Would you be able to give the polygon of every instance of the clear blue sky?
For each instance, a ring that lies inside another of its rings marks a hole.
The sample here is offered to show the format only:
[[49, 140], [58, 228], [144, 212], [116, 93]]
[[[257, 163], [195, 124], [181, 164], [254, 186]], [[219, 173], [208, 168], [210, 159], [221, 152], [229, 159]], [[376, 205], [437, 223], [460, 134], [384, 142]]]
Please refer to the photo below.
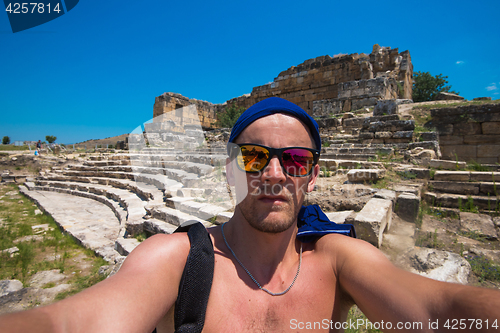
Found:
[[0, 137], [10, 136], [11, 140], [43, 140], [46, 135], [56, 135], [59, 143], [71, 143], [114, 136], [127, 133], [152, 118], [154, 98], [165, 92], [176, 92], [188, 97], [219, 103], [252, 91], [253, 87], [271, 82], [280, 72], [311, 58], [342, 53], [370, 53], [374, 44], [410, 51], [415, 71], [428, 71], [434, 75], [441, 73], [447, 76], [452, 88], [467, 99], [483, 96], [500, 97], [500, 1], [308, 1], [155, 1], [81, 0], [75, 8], [57, 19], [25, 31], [12, 33], [6, 12], [0, 13]]

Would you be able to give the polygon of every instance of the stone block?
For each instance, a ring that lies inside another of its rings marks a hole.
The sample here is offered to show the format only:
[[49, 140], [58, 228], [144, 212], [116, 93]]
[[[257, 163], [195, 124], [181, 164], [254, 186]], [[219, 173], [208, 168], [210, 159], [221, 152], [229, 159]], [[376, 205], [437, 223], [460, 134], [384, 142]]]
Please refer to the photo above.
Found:
[[442, 145], [460, 145], [464, 143], [464, 136], [444, 135], [440, 135], [439, 138], [439, 143]]
[[[463, 137], [463, 143], [466, 144], [495, 144], [500, 142], [500, 135], [469, 135]], [[500, 133], [500, 131], [496, 133]]]
[[382, 245], [383, 233], [386, 228], [389, 228], [392, 221], [392, 202], [389, 200], [375, 198], [371, 198], [361, 211], [356, 216], [353, 222], [358, 238], [362, 239], [378, 247]]
[[438, 143], [435, 141], [423, 141], [419, 142], [415, 142], [409, 143], [408, 148], [409, 150], [413, 150], [416, 148], [430, 149], [436, 151], [438, 150]]
[[325, 213], [325, 214], [328, 218], [331, 221], [338, 224], [343, 224], [349, 217], [354, 216], [354, 211], [352, 210], [348, 210], [346, 211], [342, 211]]
[[494, 135], [498, 135], [500, 132], [500, 122], [485, 122], [481, 124], [482, 130], [482, 134], [483, 134], [490, 135], [488, 134]]
[[126, 256], [132, 252], [140, 243], [137, 239], [133, 238], [118, 238], [115, 242], [115, 250], [123, 256]]
[[479, 123], [457, 123], [459, 124], [454, 124], [453, 135], [472, 135], [481, 134], [481, 124]]
[[477, 233], [484, 236], [490, 240], [494, 240], [499, 239], [491, 216], [484, 214], [479, 214], [464, 212], [460, 212], [460, 227], [461, 231]]
[[0, 282], [0, 297], [4, 296], [10, 293], [15, 292], [22, 289], [23, 288], [23, 284], [21, 281], [17, 280], [3, 280], [1, 281]]
[[215, 205], [207, 204], [199, 209], [197, 216], [205, 220], [208, 220], [214, 217], [217, 217], [219, 213], [226, 211], [226, 209]]
[[477, 148], [477, 156], [478, 158], [489, 157], [496, 157], [500, 156], [500, 144], [491, 144], [489, 145], [479, 145]]
[[404, 192], [397, 197], [396, 202], [396, 207], [395, 212], [403, 219], [410, 222], [415, 222], [418, 215], [420, 203], [420, 197], [416, 196], [415, 194], [411, 193]]
[[466, 166], [466, 162], [457, 161], [443, 160], [432, 159], [429, 166], [432, 168], [438, 169], [455, 170], [460, 169], [464, 170]]
[[478, 157], [475, 161], [481, 164], [494, 164], [499, 163], [500, 165], [500, 155], [498, 158], [492, 157], [486, 157], [488, 158], [482, 157]]
[[356, 183], [361, 183], [367, 181], [376, 181], [384, 177], [385, 175], [385, 170], [381, 169], [352, 169], [354, 170], [350, 170], [347, 174], [349, 182]]
[[319, 163], [321, 169], [325, 169], [329, 171], [333, 171], [337, 169], [338, 167], [338, 161], [333, 159], [321, 159], [320, 158]]
[[360, 133], [359, 134], [359, 139], [363, 140], [367, 140], [375, 138], [374, 137], [374, 133], [368, 132], [362, 132]]
[[[411, 142], [411, 139], [407, 138], [391, 138], [387, 139], [383, 139], [384, 141], [380, 143], [390, 144], [394, 144], [407, 143]], [[371, 142], [374, 143], [376, 142]]]
[[471, 145], [441, 145], [440, 148], [441, 148], [442, 156], [450, 159], [455, 160], [458, 156], [458, 159], [462, 161], [466, 160], [475, 159], [477, 158], [477, 146]]
[[370, 123], [368, 131], [373, 132], [379, 132], [388, 131], [392, 132], [401, 131], [413, 131], [415, 127], [414, 120], [392, 120], [383, 122], [381, 121]]
[[411, 140], [413, 137], [413, 131], [396, 131], [398, 132], [394, 132], [392, 138], [397, 139], [407, 139]]
[[438, 133], [436, 132], [422, 132], [421, 134], [420, 132], [420, 137], [421, 141], [437, 141], [438, 139]]
[[471, 181], [475, 181], [492, 182], [500, 182], [500, 172], [472, 172], [471, 171], [470, 176]]
[[384, 189], [380, 189], [375, 193], [376, 194], [372, 197], [386, 200], [390, 200], [391, 201], [393, 205], [392, 207], [394, 210], [394, 207], [396, 199], [396, 192], [392, 190]]
[[130, 220], [126, 222], [126, 229], [127, 233], [133, 236], [141, 234], [143, 231], [143, 224], [144, 220], [137, 219], [135, 220]]
[[363, 124], [364, 118], [363, 118], [358, 117], [358, 118], [343, 119], [343, 127], [346, 128], [361, 128]]
[[448, 181], [430, 181], [428, 186], [432, 186], [433, 190], [436, 191], [450, 193], [469, 195], [475, 195], [479, 194], [479, 183], [464, 182]]
[[392, 132], [375, 132], [374, 134], [374, 138], [379, 139], [387, 139], [392, 138]]
[[470, 177], [470, 172], [468, 171], [436, 171], [434, 175], [434, 180], [439, 181], [458, 181], [465, 182], [469, 181]]
[[[499, 193], [500, 195], [500, 184], [496, 184], [496, 182], [482, 182], [484, 183], [479, 183], [480, 191], [481, 194], [488, 195], [496, 197]], [[490, 207], [490, 209], [492, 208], [494, 207]], [[490, 205], [493, 206], [493, 205], [494, 204]]]
[[408, 173], [414, 175], [418, 179], [430, 179], [430, 170], [426, 168], [406, 167], [408, 168], [404, 168], [403, 172]]
[[464, 97], [458, 96], [460, 95], [444, 92], [439, 92], [435, 99], [436, 100], [464, 100]]
[[398, 112], [398, 105], [396, 101], [397, 100], [379, 100], [375, 106], [373, 113], [374, 116], [390, 115], [397, 114]]
[[439, 124], [435, 124], [436, 129], [441, 137], [441, 136], [452, 135], [454, 130], [454, 128], [453, 124], [444, 123], [437, 123]]
[[234, 213], [232, 212], [222, 212], [217, 214], [216, 222], [214, 223], [218, 224], [222, 224], [228, 222], [232, 217]]

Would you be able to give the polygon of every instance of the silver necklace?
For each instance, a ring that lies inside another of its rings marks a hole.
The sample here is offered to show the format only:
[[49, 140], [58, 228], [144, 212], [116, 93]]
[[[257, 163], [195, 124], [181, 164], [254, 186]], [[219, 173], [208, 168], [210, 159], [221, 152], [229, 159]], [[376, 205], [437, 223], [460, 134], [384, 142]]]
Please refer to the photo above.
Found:
[[273, 296], [279, 296], [283, 295], [289, 291], [291, 289], [295, 282], [299, 274], [301, 266], [302, 256], [302, 243], [301, 243], [299, 259], [299, 263], [297, 272], [292, 282], [288, 288], [282, 292], [276, 293], [274, 293], [263, 287], [260, 284], [238, 258], [232, 249], [229, 245], [226, 239], [223, 228], [225, 223], [221, 225], [221, 232], [225, 243], [228, 248], [236, 260], [239, 264], [245, 271], [253, 281], [259, 288], [259, 289], [264, 291], [270, 295]]

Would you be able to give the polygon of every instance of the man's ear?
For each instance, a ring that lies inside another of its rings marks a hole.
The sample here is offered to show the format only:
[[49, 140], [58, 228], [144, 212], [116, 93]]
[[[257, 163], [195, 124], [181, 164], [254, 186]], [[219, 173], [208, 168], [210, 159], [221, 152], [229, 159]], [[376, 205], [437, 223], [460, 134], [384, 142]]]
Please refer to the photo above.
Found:
[[230, 158], [226, 158], [226, 177], [227, 181], [230, 186], [235, 186], [235, 180], [233, 166], [234, 166], [231, 159]]
[[320, 167], [317, 163], [314, 167], [307, 185], [307, 192], [312, 192], [316, 183], [317, 178], [319, 175]]

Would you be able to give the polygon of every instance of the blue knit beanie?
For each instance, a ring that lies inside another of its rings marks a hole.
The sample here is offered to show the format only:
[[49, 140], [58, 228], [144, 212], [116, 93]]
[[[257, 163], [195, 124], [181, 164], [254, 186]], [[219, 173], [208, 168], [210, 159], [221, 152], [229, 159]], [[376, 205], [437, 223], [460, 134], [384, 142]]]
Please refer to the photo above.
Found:
[[238, 119], [232, 129], [228, 143], [233, 143], [242, 131], [253, 122], [258, 119], [263, 117], [277, 113], [282, 113], [291, 115], [297, 118], [301, 121], [308, 127], [316, 145], [316, 150], [321, 150], [321, 140], [319, 132], [319, 128], [317, 122], [300, 107], [284, 99], [277, 97], [270, 97], [253, 105], [244, 112]]

